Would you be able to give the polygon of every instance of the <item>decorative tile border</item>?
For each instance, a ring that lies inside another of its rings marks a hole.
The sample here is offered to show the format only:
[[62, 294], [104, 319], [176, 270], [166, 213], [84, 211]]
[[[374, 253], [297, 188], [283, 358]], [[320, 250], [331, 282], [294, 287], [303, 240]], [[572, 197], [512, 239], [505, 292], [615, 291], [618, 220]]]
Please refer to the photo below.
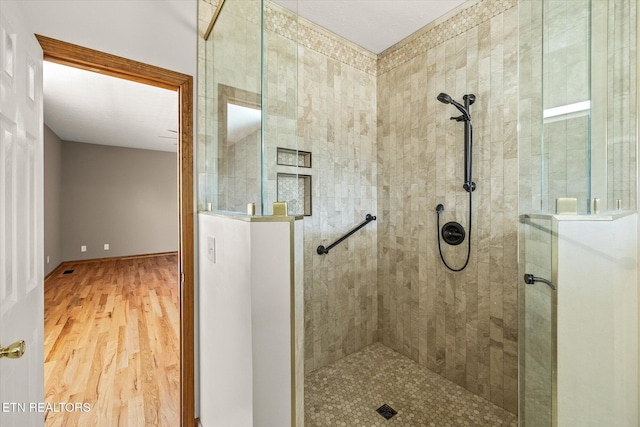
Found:
[[[517, 0], [479, 0], [474, 3], [465, 4], [424, 27], [378, 55], [371, 52], [297, 15], [284, 7], [267, 0], [265, 2], [264, 21], [266, 29], [295, 42], [304, 47], [322, 54], [374, 76], [383, 74], [434, 47], [453, 38], [517, 5]], [[256, 23], [259, 16], [256, 2], [247, 2], [244, 18]], [[215, 6], [218, 0], [202, 0]]]
[[376, 74], [377, 55], [297, 15], [287, 9], [269, 1], [265, 1], [265, 28], [291, 40], [306, 48], [310, 49], [372, 75]]
[[434, 21], [380, 54], [378, 60], [377, 75], [381, 75], [444, 42], [466, 32], [470, 29], [516, 6], [518, 0], [479, 0], [474, 4], [468, 5], [464, 4], [459, 8], [448, 14]]
[[475, 3], [465, 4], [424, 27], [420, 30], [381, 53], [377, 55], [317, 25], [270, 1], [265, 1], [265, 27], [279, 35], [296, 42], [300, 45], [372, 75], [380, 75], [406, 62], [432, 48], [516, 6], [518, 0], [479, 0]]
[[270, 1], [264, 1], [264, 21], [265, 29], [274, 32], [279, 35], [295, 42], [298, 42], [298, 18], [296, 14], [289, 10]]
[[377, 55], [359, 46], [344, 39], [325, 29], [302, 18], [299, 19], [299, 44], [324, 55], [372, 75], [376, 75], [377, 61]]
[[[291, 11], [277, 4], [267, 0], [264, 4], [264, 23], [265, 29], [295, 42], [299, 45], [317, 52], [374, 76], [376, 72], [378, 56], [373, 53], [297, 15]], [[236, 4], [231, 13], [255, 24], [259, 24], [260, 15], [259, 10], [259, 1], [249, 1]], [[201, 0], [212, 4], [214, 10], [218, 0]]]

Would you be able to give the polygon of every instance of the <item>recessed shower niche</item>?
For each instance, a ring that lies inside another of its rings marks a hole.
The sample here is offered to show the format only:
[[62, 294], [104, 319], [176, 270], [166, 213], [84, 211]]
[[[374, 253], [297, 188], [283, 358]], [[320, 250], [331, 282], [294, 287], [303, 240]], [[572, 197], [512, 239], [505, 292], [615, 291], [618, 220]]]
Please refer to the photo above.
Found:
[[309, 152], [286, 148], [278, 147], [277, 150], [277, 164], [284, 166], [294, 166], [306, 168], [311, 168], [311, 153]]
[[277, 173], [277, 183], [278, 201], [287, 201], [288, 209], [289, 215], [300, 215], [309, 216], [312, 214], [311, 207], [311, 176], [307, 175], [283, 173]]
[[297, 174], [297, 168], [311, 168], [312, 160], [312, 153], [288, 148], [278, 147], [276, 162], [278, 166], [277, 181], [277, 201], [286, 201], [288, 206], [288, 211], [290, 215], [299, 215], [310, 216], [312, 213], [312, 204], [311, 175], [307, 174]]

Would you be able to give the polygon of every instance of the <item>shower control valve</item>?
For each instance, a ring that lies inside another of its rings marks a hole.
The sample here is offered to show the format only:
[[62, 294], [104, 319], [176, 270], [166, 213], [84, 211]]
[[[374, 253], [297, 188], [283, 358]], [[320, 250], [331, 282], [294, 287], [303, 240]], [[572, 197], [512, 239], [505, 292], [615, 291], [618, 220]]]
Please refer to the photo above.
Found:
[[465, 237], [465, 231], [462, 225], [456, 222], [448, 222], [443, 226], [441, 231], [441, 235], [444, 241], [450, 245], [459, 245], [464, 241]]

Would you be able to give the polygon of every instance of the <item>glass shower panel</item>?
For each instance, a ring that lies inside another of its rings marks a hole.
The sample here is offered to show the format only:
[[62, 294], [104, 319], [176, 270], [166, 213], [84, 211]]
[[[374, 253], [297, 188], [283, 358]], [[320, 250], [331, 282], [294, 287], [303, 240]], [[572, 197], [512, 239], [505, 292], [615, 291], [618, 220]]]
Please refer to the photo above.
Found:
[[[577, 214], [564, 224], [573, 224], [578, 236], [584, 237], [597, 228], [598, 221], [609, 220], [627, 215], [621, 210], [636, 209], [637, 87], [637, 2], [633, 0], [549, 0], [535, 1], [519, 1], [519, 121], [518, 144], [519, 168], [519, 270], [521, 278], [518, 285], [519, 329], [519, 426], [550, 427], [581, 413], [571, 409], [577, 398], [567, 387], [559, 390], [558, 379], [570, 377], [570, 367], [561, 365], [559, 354], [566, 356], [569, 345], [560, 332], [567, 330], [567, 298], [558, 298], [572, 286], [571, 276], [560, 263], [560, 247], [571, 241], [559, 235], [556, 198], [577, 198]], [[555, 283], [556, 291], [543, 284], [526, 285], [522, 278], [526, 272]], [[600, 215], [593, 211], [593, 199], [599, 199]], [[611, 402], [624, 401], [623, 395], [611, 395]], [[587, 280], [578, 287], [583, 290], [594, 284]], [[590, 376], [605, 376], [602, 369], [597, 369]], [[584, 271], [593, 265], [586, 264], [577, 271]], [[595, 387], [585, 391], [599, 392], [603, 391]], [[613, 275], [625, 270], [620, 265]], [[611, 350], [603, 344], [602, 353]], [[580, 395], [584, 403], [585, 389]], [[614, 327], [612, 336], [619, 332]]]
[[589, 155], [588, 145], [589, 135], [589, 121], [588, 111], [584, 117], [564, 118], [554, 122], [546, 122], [543, 128], [545, 173], [547, 194], [542, 209], [547, 212], [556, 212], [556, 198], [577, 198], [577, 213], [588, 213], [590, 196]]
[[205, 177], [201, 173], [200, 209], [246, 213], [248, 203], [255, 203], [258, 216], [262, 213], [262, 98], [262, 0], [226, 0], [221, 9], [210, 36], [206, 42], [206, 58], [205, 121], [206, 130]]
[[594, 25], [599, 24], [598, 38], [594, 30], [594, 41], [599, 40], [600, 49], [594, 51], [593, 67], [598, 66], [602, 77], [594, 81], [594, 89], [603, 94], [603, 110], [601, 122], [605, 124], [605, 130], [599, 136], [606, 144], [605, 153], [601, 158], [606, 160], [606, 192], [602, 197], [607, 203], [609, 209], [617, 209], [618, 203], [622, 209], [637, 209], [637, 191], [636, 168], [637, 147], [636, 140], [638, 109], [637, 96], [637, 15], [638, 2], [627, 0], [610, 0], [606, 2], [593, 1], [593, 13]]
[[[297, 100], [298, 86], [298, 18], [294, 7], [298, 4], [290, 1], [289, 5], [294, 11], [285, 8], [271, 1], [264, 1], [263, 62], [263, 90], [262, 94], [264, 126], [263, 131], [263, 191], [264, 215], [272, 214], [273, 202], [286, 202], [289, 215], [305, 215], [305, 190], [310, 191], [306, 186], [308, 182], [298, 176], [298, 146], [297, 123], [298, 104]], [[284, 153], [290, 153], [291, 159], [283, 159]]]
[[576, 198], [578, 213], [589, 213], [591, 196], [590, 189], [590, 78], [590, 0], [544, 0], [542, 4], [542, 49], [543, 105], [542, 166], [542, 211], [549, 212], [556, 212], [556, 198]]
[[[289, 215], [310, 214], [310, 176], [298, 177], [297, 91], [298, 43], [297, 13], [269, 1], [255, 0], [224, 0], [210, 35], [205, 42], [206, 59], [204, 104], [204, 142], [199, 144], [198, 159], [199, 185], [198, 210], [213, 210], [219, 212], [246, 213], [249, 203], [255, 203], [255, 215], [272, 215], [274, 201], [287, 202]], [[282, 152], [295, 158], [294, 162], [280, 162]], [[295, 6], [297, 2], [288, 2], [289, 7]]]

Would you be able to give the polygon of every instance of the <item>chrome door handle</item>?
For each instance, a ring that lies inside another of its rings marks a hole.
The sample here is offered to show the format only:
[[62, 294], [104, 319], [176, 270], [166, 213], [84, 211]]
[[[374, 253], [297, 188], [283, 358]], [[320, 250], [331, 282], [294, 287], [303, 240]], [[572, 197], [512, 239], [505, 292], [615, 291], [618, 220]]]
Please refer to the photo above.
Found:
[[524, 274], [524, 282], [527, 284], [531, 285], [537, 282], [541, 282], [544, 283], [549, 286], [552, 290], [556, 290], [556, 288], [553, 284], [553, 283], [546, 279], [534, 276], [533, 274]]
[[7, 347], [0, 347], [0, 358], [5, 357], [12, 359], [16, 359], [21, 358], [24, 354], [26, 346], [25, 341], [21, 340], [12, 344]]

